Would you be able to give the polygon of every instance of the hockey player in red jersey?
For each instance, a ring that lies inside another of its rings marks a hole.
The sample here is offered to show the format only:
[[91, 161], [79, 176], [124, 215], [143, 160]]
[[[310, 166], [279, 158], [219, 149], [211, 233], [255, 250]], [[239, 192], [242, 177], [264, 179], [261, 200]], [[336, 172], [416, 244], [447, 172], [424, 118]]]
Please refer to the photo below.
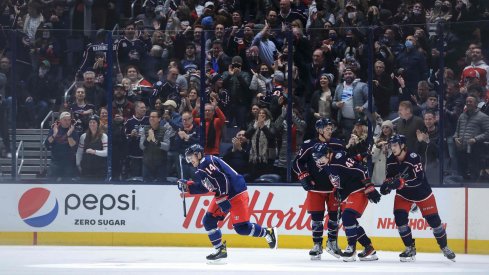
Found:
[[389, 142], [391, 147], [392, 153], [387, 160], [386, 178], [381, 187], [381, 193], [385, 195], [389, 194], [391, 190], [396, 190], [396, 195], [394, 201], [394, 211], [395, 221], [401, 238], [406, 248], [400, 255], [400, 262], [414, 261], [416, 253], [415, 242], [412, 236], [411, 230], [408, 224], [408, 215], [413, 203], [417, 205], [428, 224], [432, 227], [434, 236], [442, 251], [444, 256], [455, 262], [455, 254], [447, 245], [447, 237], [438, 212], [435, 197], [427, 180], [419, 156], [415, 153], [408, 152], [406, 144], [406, 137], [402, 135], [395, 135], [390, 138]]
[[313, 247], [309, 253], [311, 260], [320, 260], [322, 252], [324, 226], [325, 210], [327, 205], [328, 217], [327, 225], [328, 229], [328, 238], [326, 246], [326, 251], [335, 257], [339, 259], [341, 251], [338, 247], [337, 243], [338, 215], [338, 203], [333, 193], [333, 187], [329, 180], [328, 175], [321, 173], [312, 156], [313, 148], [316, 144], [328, 144], [332, 147], [339, 148], [343, 147], [340, 141], [331, 137], [334, 127], [333, 123], [328, 119], [318, 119], [315, 125], [318, 135], [317, 139], [306, 140], [303, 144], [294, 161], [293, 166], [293, 170], [301, 182], [303, 187], [307, 192], [306, 205], [308, 213], [311, 215]]
[[185, 156], [187, 161], [197, 168], [196, 173], [196, 182], [183, 179], [178, 180], [178, 186], [180, 190], [188, 191], [191, 194], [201, 194], [211, 192], [215, 194], [214, 198], [210, 203], [202, 222], [210, 240], [216, 251], [206, 257], [209, 263], [215, 263], [227, 258], [226, 242], [222, 240], [222, 235], [217, 222], [224, 220], [228, 213], [234, 229], [238, 234], [265, 238], [272, 249], [277, 249], [278, 245], [278, 237], [276, 228], [270, 228], [262, 227], [255, 223], [250, 223], [249, 199], [246, 182], [243, 177], [239, 174], [226, 163], [219, 158], [211, 155], [204, 156], [204, 149], [200, 144], [195, 144], [186, 149]]
[[368, 204], [369, 200], [374, 203], [378, 203], [381, 196], [370, 180], [367, 169], [359, 163], [348, 157], [344, 151], [333, 151], [325, 144], [315, 144], [312, 155], [321, 173], [328, 175], [331, 183], [335, 188], [335, 194], [338, 200], [341, 204], [341, 216], [348, 242], [348, 246], [340, 255], [345, 262], [356, 261], [356, 246], [357, 240], [365, 249], [357, 255], [361, 261], [370, 261], [379, 260], [369, 237], [367, 236], [363, 227], [359, 224], [358, 220], [363, 214]]

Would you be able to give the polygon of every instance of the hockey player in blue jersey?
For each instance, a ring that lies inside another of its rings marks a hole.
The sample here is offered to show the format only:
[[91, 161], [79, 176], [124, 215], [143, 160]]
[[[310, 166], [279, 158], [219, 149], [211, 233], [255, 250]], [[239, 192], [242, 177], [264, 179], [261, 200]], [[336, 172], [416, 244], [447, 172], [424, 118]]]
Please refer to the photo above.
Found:
[[417, 205], [427, 222], [433, 229], [433, 233], [445, 257], [455, 262], [455, 253], [448, 248], [446, 232], [442, 224], [437, 208], [435, 197], [427, 180], [419, 156], [413, 152], [409, 152], [406, 143], [406, 137], [403, 135], [393, 135], [389, 141], [392, 153], [387, 160], [386, 178], [381, 187], [381, 193], [385, 195], [389, 194], [392, 190], [396, 190], [396, 195], [394, 201], [394, 210], [395, 222], [402, 240], [406, 248], [400, 255], [400, 262], [414, 261], [416, 253], [415, 242], [412, 236], [410, 228], [408, 224], [408, 215], [413, 203]]
[[266, 238], [270, 248], [275, 249], [278, 247], [278, 237], [276, 228], [266, 228], [254, 223], [250, 223], [249, 200], [246, 183], [243, 177], [235, 171], [229, 165], [219, 158], [212, 155], [204, 156], [204, 149], [200, 144], [195, 144], [186, 149], [185, 155], [187, 162], [197, 168], [195, 182], [182, 179], [178, 181], [178, 186], [180, 190], [188, 191], [191, 194], [200, 194], [211, 192], [215, 194], [207, 210], [202, 222], [210, 240], [216, 251], [206, 257], [209, 263], [219, 262], [227, 257], [226, 242], [222, 240], [222, 236], [221, 231], [218, 227], [218, 221], [224, 220], [227, 214], [230, 213], [230, 219], [236, 232], [241, 235]]
[[307, 191], [306, 204], [307, 210], [311, 217], [313, 248], [308, 252], [312, 260], [320, 260], [323, 249], [323, 241], [325, 210], [327, 205], [328, 217], [327, 225], [328, 229], [328, 238], [325, 250], [335, 257], [339, 259], [341, 251], [338, 247], [337, 243], [338, 215], [338, 203], [333, 193], [333, 188], [327, 175], [319, 172], [320, 168], [316, 164], [312, 156], [313, 148], [316, 144], [327, 144], [333, 148], [340, 150], [344, 147], [339, 140], [331, 137], [334, 130], [334, 125], [329, 119], [323, 118], [316, 121], [315, 126], [318, 136], [316, 139], [306, 140], [302, 145], [293, 163], [293, 171], [295, 172], [303, 187]]
[[334, 151], [325, 144], [317, 143], [312, 150], [312, 154], [320, 173], [328, 176], [332, 185], [335, 187], [336, 196], [340, 203], [341, 217], [348, 243], [347, 248], [339, 255], [347, 262], [356, 260], [356, 246], [357, 240], [365, 249], [357, 255], [361, 261], [368, 261], [379, 260], [369, 237], [367, 236], [363, 227], [359, 224], [358, 220], [363, 214], [367, 206], [369, 201], [377, 204], [380, 200], [381, 194], [375, 189], [374, 185], [370, 180], [367, 169], [356, 161], [346, 156], [346, 152], [342, 151]]

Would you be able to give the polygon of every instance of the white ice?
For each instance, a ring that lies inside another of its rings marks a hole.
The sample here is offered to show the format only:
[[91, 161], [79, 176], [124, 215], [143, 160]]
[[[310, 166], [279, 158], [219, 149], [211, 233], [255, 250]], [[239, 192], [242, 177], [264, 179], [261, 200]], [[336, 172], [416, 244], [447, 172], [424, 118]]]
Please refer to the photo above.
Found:
[[84, 247], [62, 246], [0, 246], [0, 274], [88, 274], [92, 275], [123, 274], [228, 274], [238, 273], [243, 274], [269, 274], [276, 271], [282, 274], [320, 274], [379, 273], [421, 273], [425, 274], [438, 273], [464, 274], [471, 273], [482, 273], [489, 274], [489, 255], [470, 255], [458, 254], [455, 262], [448, 261], [441, 253], [417, 253], [416, 262], [406, 263], [399, 262], [398, 252], [390, 252], [378, 251], [379, 260], [372, 262], [343, 262], [327, 254], [323, 254], [323, 259], [319, 261], [310, 261], [307, 249], [280, 249], [276, 250], [235, 248], [228, 246], [228, 254], [227, 265], [207, 265], [204, 257], [211, 252], [211, 248], [169, 247]]

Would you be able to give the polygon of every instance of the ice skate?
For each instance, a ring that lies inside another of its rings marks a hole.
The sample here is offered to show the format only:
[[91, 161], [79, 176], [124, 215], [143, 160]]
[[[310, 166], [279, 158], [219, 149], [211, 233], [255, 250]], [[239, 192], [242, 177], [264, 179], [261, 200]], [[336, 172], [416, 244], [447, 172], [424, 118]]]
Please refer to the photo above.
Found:
[[265, 237], [271, 249], [277, 249], [278, 247], [278, 237], [277, 228], [275, 227], [271, 228], [267, 228], [267, 233]]
[[378, 255], [377, 257], [376, 252], [373, 246], [371, 244], [367, 246], [366, 246], [362, 252], [358, 253], [358, 257], [360, 261], [373, 261], [378, 260]]
[[454, 262], [455, 262], [455, 258], [456, 256], [454, 252], [447, 246], [444, 247], [440, 249], [442, 250], [444, 256], [448, 259]]
[[317, 242], [316, 244], [315, 242], [313, 247], [309, 252], [309, 254], [311, 258], [311, 260], [321, 260], [321, 254], [323, 253], [322, 244], [323, 243]]
[[341, 251], [338, 246], [337, 241], [338, 240], [330, 240], [328, 239], [326, 246], [326, 252], [327, 252], [336, 258], [340, 258], [342, 252]]
[[343, 259], [344, 262], [351, 262], [356, 261], [356, 249], [355, 245], [348, 245], [346, 249], [340, 254]]
[[206, 255], [207, 263], [210, 264], [226, 264], [227, 252], [226, 246], [226, 242], [223, 242], [222, 245], [215, 249], [215, 252], [207, 256]]
[[407, 246], [405, 250], [399, 255], [401, 263], [402, 262], [411, 262], [415, 261], [416, 250], [415, 245], [414, 238], [411, 246]]

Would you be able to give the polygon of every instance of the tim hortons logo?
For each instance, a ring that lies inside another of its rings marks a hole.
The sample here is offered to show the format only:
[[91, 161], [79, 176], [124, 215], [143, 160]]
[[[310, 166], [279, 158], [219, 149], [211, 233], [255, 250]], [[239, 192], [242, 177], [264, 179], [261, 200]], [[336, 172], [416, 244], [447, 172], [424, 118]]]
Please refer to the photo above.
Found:
[[[263, 226], [269, 227], [274, 226], [280, 227], [286, 230], [300, 230], [304, 229], [311, 230], [311, 220], [310, 215], [307, 214], [307, 210], [304, 203], [297, 206], [290, 207], [289, 209], [273, 209], [271, 206], [274, 196], [270, 191], [266, 196], [263, 206], [257, 206], [257, 202], [259, 201], [261, 195], [260, 191], [255, 190], [251, 198], [249, 207], [250, 215], [250, 221], [255, 222]], [[206, 212], [207, 206], [210, 204], [212, 193], [202, 195], [190, 196], [193, 199], [185, 219], [182, 226], [187, 229], [194, 223], [195, 228], [203, 228], [202, 220]], [[219, 223], [220, 228], [226, 223], [228, 229], [232, 229], [232, 223], [229, 219], [229, 214], [225, 219]], [[325, 220], [325, 224], [327, 224], [328, 218], [326, 214]]]

